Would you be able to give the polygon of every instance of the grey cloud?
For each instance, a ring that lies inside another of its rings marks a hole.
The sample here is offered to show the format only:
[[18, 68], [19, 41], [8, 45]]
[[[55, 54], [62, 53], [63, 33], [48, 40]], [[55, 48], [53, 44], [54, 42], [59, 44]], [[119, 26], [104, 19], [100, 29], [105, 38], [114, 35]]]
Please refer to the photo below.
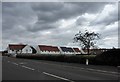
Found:
[[36, 31], [50, 29], [57, 28], [58, 26], [51, 25], [55, 23], [53, 22], [56, 22], [62, 19], [69, 19], [76, 16], [79, 16], [87, 12], [88, 13], [96, 13], [102, 9], [103, 9], [105, 4], [108, 4], [106, 3], [95, 3], [97, 2], [89, 3], [81, 2], [83, 3], [76, 2], [78, 3], [72, 2], [74, 3], [70, 3], [64, 2], [66, 3], [60, 2], [55, 2], [53, 3], [49, 2], [45, 3], [47, 2], [44, 2], [40, 3], [31, 3], [31, 7], [36, 14], [38, 18], [37, 22], [35, 23], [34, 27], [28, 28], [29, 31], [34, 31], [34, 32]]
[[[108, 14], [104, 19], [98, 20], [97, 19], [99, 19], [99, 14], [98, 16], [96, 20], [91, 23], [91, 27], [93, 25], [101, 24], [106, 25], [110, 25], [110, 24], [115, 22], [118, 21], [118, 11], [119, 13], [116, 3], [111, 4], [115, 6], [115, 10], [109, 13]], [[100, 15], [102, 12], [101, 10]], [[110, 10], [109, 8], [108, 10]]]
[[[61, 19], [65, 19], [73, 17], [79, 15], [83, 14], [83, 13], [92, 11], [92, 13], [94, 13], [98, 11], [99, 11], [99, 7], [100, 9], [107, 3], [82, 3], [84, 2], [80, 3], [61, 3], [57, 2], [53, 3], [49, 2], [35, 3], [21, 3], [23, 2], [17, 3], [18, 2], [14, 3], [3, 3], [3, 28], [4, 26], [3, 30], [7, 29], [12, 28], [16, 25], [21, 24], [19, 25], [23, 24], [21, 25], [27, 25], [27, 30], [32, 31], [37, 31], [45, 29], [50, 29], [55, 27], [55, 26], [48, 23], [53, 23]], [[26, 24], [31, 21], [35, 15], [37, 15], [37, 19], [38, 18], [35, 24], [36, 25], [32, 25], [35, 27], [31, 27], [30, 25]], [[7, 21], [7, 25], [6, 23]], [[91, 10], [92, 9], [94, 10]], [[41, 24], [38, 24], [39, 23]]]
[[31, 19], [32, 20], [34, 16], [34, 12], [30, 9], [29, 4], [25, 3], [10, 3], [6, 2], [8, 3], [4, 2], [3, 2], [2, 12], [3, 16], [2, 14], [3, 26], [3, 30], [10, 29], [10, 28], [14, 28], [14, 26], [19, 25], [25, 25], [29, 23], [30, 21], [31, 23]]
[[53, 24], [49, 23], [39, 23], [37, 22], [33, 27], [29, 26], [27, 29], [28, 31], [33, 32], [41, 31], [46, 30], [57, 28], [58, 27]]
[[[66, 20], [67, 19], [71, 19], [77, 16], [81, 16], [85, 13], [91, 14], [89, 13], [95, 14], [102, 10], [106, 4], [112, 4], [110, 3], [100, 3], [102, 2], [97, 3], [93, 2], [88, 3], [82, 2], [72, 3], [64, 2], [66, 3], [60, 2], [62, 3], [57, 2], [53, 3], [51, 2], [43, 3], [45, 2], [35, 3], [23, 3], [17, 2], [19, 3], [14, 3], [10, 2], [12, 3], [3, 3], [3, 9], [2, 14], [3, 14], [2, 18], [3, 30], [2, 35], [3, 33], [3, 40], [4, 44], [7, 44], [12, 42], [15, 43], [20, 42], [34, 44], [42, 44], [67, 45], [70, 41], [71, 43], [74, 36], [81, 28], [76, 24], [76, 28], [72, 27], [68, 28], [59, 28], [59, 24], [55, 23], [62, 19]], [[80, 24], [86, 22], [86, 19], [82, 18], [76, 21]], [[116, 21], [113, 19], [116, 19], [114, 15], [115, 15], [114, 12], [108, 20]], [[106, 29], [103, 33], [104, 33], [103, 37], [105, 37], [109, 34], [104, 34], [109, 31], [107, 30]], [[104, 23], [107, 23], [107, 19], [105, 20], [100, 21], [101, 25], [104, 21]], [[111, 33], [115, 34], [116, 29], [115, 28], [114, 33], [113, 32], [109, 30], [110, 34], [113, 34]], [[46, 34], [43, 32], [48, 32], [46, 31], [52, 32], [50, 34]], [[101, 31], [99, 32], [102, 33]], [[96, 27], [95, 29], [97, 29]], [[10, 37], [11, 36], [13, 37]]]
[[38, 5], [33, 4], [32, 7], [33, 10], [37, 13], [38, 17], [39, 20], [37, 21], [44, 20], [42, 21], [52, 22], [57, 21], [61, 19], [65, 19], [75, 17], [73, 16], [78, 16], [87, 12], [88, 13], [96, 13], [102, 9], [106, 3], [97, 3], [93, 2], [95, 3], [80, 2], [74, 3], [76, 2], [72, 3], [61, 3], [57, 2], [53, 3], [50, 2], [46, 3], [38, 3]]
[[84, 24], [87, 20], [83, 17], [79, 17], [76, 21], [76, 24], [79, 25], [83, 25], [83, 22]]
[[118, 7], [118, 20], [120, 20], [120, 2], [119, 0]]
[[41, 3], [32, 3], [31, 5], [32, 9], [38, 12], [41, 11], [46, 12], [50, 11], [53, 12], [58, 11], [64, 6], [63, 3], [59, 2], [60, 3], [56, 2], [43, 2]]
[[91, 23], [91, 27], [93, 25], [101, 24], [106, 25], [110, 25], [110, 24], [115, 22], [118, 21], [118, 14], [119, 13], [116, 12], [112, 13], [104, 19], [99, 21], [95, 21]]

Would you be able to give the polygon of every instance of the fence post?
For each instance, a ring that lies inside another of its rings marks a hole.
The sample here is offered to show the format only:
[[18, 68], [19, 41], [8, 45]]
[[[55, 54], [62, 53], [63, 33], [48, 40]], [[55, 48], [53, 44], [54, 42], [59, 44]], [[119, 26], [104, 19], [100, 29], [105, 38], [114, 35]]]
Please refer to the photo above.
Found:
[[90, 64], [89, 63], [89, 60], [87, 58], [86, 60], [86, 65]]

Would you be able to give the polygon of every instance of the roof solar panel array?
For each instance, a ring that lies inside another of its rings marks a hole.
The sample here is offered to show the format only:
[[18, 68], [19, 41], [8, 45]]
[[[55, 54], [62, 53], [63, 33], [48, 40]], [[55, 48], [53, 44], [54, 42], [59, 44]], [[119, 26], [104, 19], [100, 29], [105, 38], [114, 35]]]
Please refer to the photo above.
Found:
[[59, 47], [61, 48], [63, 52], [74, 52], [72, 48], [68, 47]]

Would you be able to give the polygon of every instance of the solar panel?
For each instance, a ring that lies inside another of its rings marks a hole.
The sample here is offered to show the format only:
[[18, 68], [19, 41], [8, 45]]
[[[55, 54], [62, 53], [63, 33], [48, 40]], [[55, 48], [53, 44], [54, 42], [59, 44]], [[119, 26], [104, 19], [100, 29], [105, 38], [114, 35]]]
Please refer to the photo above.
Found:
[[59, 47], [61, 48], [63, 52], [74, 52], [72, 48], [68, 47]]

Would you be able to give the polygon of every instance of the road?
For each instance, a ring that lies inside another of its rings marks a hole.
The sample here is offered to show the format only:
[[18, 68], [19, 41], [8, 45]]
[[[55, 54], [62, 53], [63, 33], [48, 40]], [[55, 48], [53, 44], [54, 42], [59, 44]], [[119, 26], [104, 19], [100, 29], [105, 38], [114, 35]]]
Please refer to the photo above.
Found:
[[60, 81], [71, 82], [88, 81], [96, 81], [115, 82], [115, 81], [118, 82], [118, 72], [117, 67], [107, 66], [98, 66], [90, 65], [76, 64], [70, 63], [56, 62], [52, 61], [38, 60], [22, 59], [9, 57], [3, 57], [2, 60], [2, 78], [3, 82], [9, 80], [7, 81], [14, 80], [35, 80], [42, 82], [41, 81], [45, 82], [43, 81]]

